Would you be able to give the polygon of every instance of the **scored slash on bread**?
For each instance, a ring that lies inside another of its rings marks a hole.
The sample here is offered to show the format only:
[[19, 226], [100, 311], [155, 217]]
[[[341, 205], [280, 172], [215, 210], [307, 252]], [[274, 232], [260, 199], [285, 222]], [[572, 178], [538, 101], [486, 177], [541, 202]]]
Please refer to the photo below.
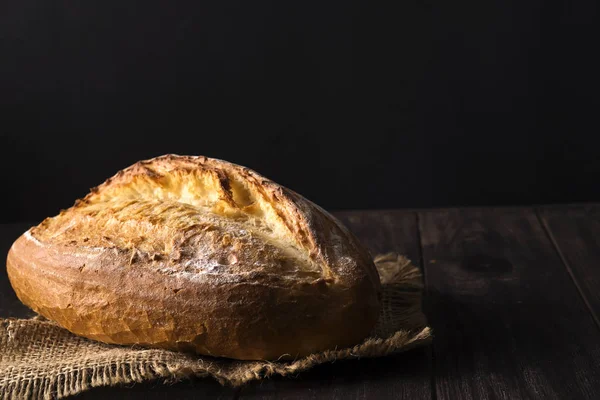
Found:
[[293, 358], [332, 348], [351, 346], [367, 336], [376, 322], [379, 310], [380, 282], [371, 257], [354, 236], [330, 214], [296, 193], [275, 183], [247, 168], [223, 161], [204, 157], [167, 155], [137, 163], [113, 176], [67, 210], [31, 229], [18, 239], [9, 252], [7, 268], [12, 286], [23, 303], [76, 334], [108, 343], [165, 348], [240, 359], [264, 359]]

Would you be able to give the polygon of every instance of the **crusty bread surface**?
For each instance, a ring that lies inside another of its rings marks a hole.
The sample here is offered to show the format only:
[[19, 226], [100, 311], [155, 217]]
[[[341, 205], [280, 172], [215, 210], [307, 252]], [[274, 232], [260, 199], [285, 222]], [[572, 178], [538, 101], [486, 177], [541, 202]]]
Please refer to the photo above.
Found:
[[8, 255], [7, 270], [11, 284], [20, 300], [35, 311], [78, 335], [108, 343], [164, 348], [239, 359], [270, 359], [293, 358], [328, 349], [351, 346], [367, 336], [377, 321], [381, 283], [370, 255], [341, 223], [315, 204], [249, 169], [224, 161], [203, 157], [168, 155], [133, 164], [94, 189], [72, 207], [28, 230], [13, 245]]

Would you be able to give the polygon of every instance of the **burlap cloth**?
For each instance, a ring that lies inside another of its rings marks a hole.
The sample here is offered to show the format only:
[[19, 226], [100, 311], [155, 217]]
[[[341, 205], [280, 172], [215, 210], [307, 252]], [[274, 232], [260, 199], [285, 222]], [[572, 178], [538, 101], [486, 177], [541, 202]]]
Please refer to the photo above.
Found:
[[421, 273], [405, 258], [392, 253], [374, 257], [383, 285], [383, 305], [379, 321], [371, 336], [355, 347], [327, 351], [288, 362], [240, 361], [200, 356], [169, 351], [110, 345], [92, 341], [74, 335], [51, 322], [38, 318], [26, 320], [20, 319], [0, 319], [0, 399], [23, 398], [59, 398], [76, 394], [94, 387], [116, 385], [160, 379], [172, 381], [193, 377], [212, 377], [224, 385], [240, 386], [249, 381], [263, 379], [278, 375], [295, 375], [316, 365], [342, 359], [358, 359], [362, 357], [379, 357], [409, 349], [428, 342], [431, 337], [421, 305], [422, 290]]

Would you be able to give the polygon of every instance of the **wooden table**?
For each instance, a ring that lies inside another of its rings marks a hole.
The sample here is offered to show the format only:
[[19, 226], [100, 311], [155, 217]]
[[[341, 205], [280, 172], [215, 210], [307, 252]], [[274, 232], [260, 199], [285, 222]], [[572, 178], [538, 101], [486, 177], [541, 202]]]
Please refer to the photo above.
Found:
[[[549, 399], [600, 398], [600, 219], [600, 204], [527, 208], [485, 208], [412, 211], [358, 211], [336, 213], [373, 252], [397, 251], [406, 255], [424, 270], [426, 286], [425, 310], [435, 334], [433, 346], [382, 359], [340, 362], [316, 368], [293, 379], [273, 379], [236, 390], [221, 387], [211, 380], [197, 380], [169, 386], [156, 383], [136, 385], [126, 388], [99, 388], [79, 396], [85, 399], [103, 399], [110, 395], [125, 398], [271, 398], [284, 399], [307, 398], [356, 399], [404, 398], [409, 399], [507, 399], [530, 398]], [[0, 272], [0, 317], [26, 317], [33, 315], [14, 297], [3, 267]], [[0, 253], [4, 257], [10, 245], [30, 224], [0, 225]]]

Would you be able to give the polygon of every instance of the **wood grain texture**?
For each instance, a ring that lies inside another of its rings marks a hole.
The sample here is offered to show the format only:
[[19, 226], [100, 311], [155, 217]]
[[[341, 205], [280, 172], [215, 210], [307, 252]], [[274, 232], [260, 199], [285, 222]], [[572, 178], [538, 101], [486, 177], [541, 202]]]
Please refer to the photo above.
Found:
[[544, 207], [539, 209], [538, 213], [551, 238], [557, 247], [562, 258], [594, 317], [598, 326], [600, 327], [600, 206], [595, 205], [565, 206]]
[[223, 400], [234, 400], [238, 398], [237, 394], [239, 390], [230, 388], [223, 388], [218, 382], [208, 379], [199, 379], [195, 380], [188, 380], [174, 384], [165, 384], [161, 382], [151, 382], [125, 386], [115, 387], [107, 387], [95, 388], [77, 395], [76, 399], [95, 400], [104, 400], [112, 398], [119, 399], [135, 400], [139, 399], [150, 400], [191, 400], [200, 399]]
[[[429, 348], [421, 348], [391, 357], [339, 362], [320, 366], [301, 374], [293, 379], [277, 378], [246, 386], [241, 390], [240, 398], [269, 399], [393, 399], [431, 399], [431, 354]], [[396, 211], [374, 212], [352, 212], [336, 213], [337, 217], [355, 233], [361, 242], [365, 244], [373, 254], [394, 251], [406, 255], [418, 266], [420, 255], [416, 218], [416, 214]]]
[[430, 324], [434, 330], [434, 367], [438, 399], [497, 399], [533, 398], [546, 399], [598, 398], [600, 394], [600, 333], [533, 210], [472, 209], [422, 212], [419, 217], [428, 289], [431, 303]]

